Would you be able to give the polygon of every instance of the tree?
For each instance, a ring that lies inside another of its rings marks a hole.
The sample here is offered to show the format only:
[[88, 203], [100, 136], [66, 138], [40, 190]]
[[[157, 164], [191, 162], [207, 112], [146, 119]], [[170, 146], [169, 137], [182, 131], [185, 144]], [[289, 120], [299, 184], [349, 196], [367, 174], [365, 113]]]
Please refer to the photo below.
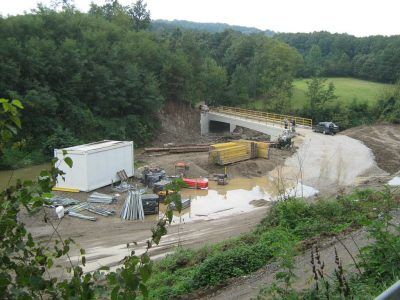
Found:
[[126, 13], [126, 11], [125, 7], [121, 5], [118, 1], [119, 0], [107, 0], [105, 4], [101, 6], [99, 6], [92, 2], [90, 6], [89, 14], [94, 15], [101, 16], [109, 21], [113, 20], [116, 16]]
[[307, 54], [305, 58], [305, 61], [309, 70], [308, 71], [310, 75], [314, 76], [318, 76], [321, 74], [322, 70], [322, 56], [320, 48], [318, 45], [313, 45]]
[[150, 12], [147, 8], [147, 4], [142, 1], [144, 0], [138, 0], [134, 5], [128, 8], [128, 13], [131, 18], [133, 22], [134, 29], [137, 31], [149, 28], [151, 19], [150, 18]]
[[377, 104], [377, 109], [376, 113], [377, 113], [379, 119], [395, 123], [400, 125], [400, 81], [392, 87], [384, 91], [383, 95], [380, 96], [380, 99]]
[[324, 113], [327, 109], [327, 105], [330, 101], [339, 98], [335, 94], [335, 88], [333, 83], [329, 82], [328, 86], [326, 86], [326, 79], [317, 77], [313, 77], [310, 81], [307, 82], [308, 90], [306, 94], [308, 98], [310, 106], [311, 117], [315, 120], [320, 120], [324, 117]]
[[227, 76], [226, 71], [223, 67], [218, 66], [214, 59], [209, 58], [204, 61], [201, 76], [201, 80], [203, 84], [203, 96], [209, 105], [216, 105], [222, 102], [226, 96], [227, 80]]

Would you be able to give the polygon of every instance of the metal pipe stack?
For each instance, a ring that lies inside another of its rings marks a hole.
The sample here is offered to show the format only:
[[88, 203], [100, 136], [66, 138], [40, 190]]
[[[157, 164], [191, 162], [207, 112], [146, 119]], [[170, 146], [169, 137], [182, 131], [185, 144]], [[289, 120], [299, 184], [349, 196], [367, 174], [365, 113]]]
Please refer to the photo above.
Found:
[[87, 200], [89, 202], [94, 203], [98, 203], [111, 204], [114, 200], [115, 199], [113, 196], [101, 193], [95, 192], [91, 194]]
[[71, 198], [63, 197], [59, 196], [55, 196], [49, 199], [49, 200], [53, 205], [57, 206], [61, 206], [61, 205], [65, 207], [66, 206], [74, 205], [79, 204], [79, 201]]
[[144, 214], [142, 202], [141, 197], [141, 195], [139, 191], [128, 191], [128, 193], [120, 215], [121, 219], [126, 220], [144, 220]]
[[73, 211], [69, 211], [68, 215], [72, 217], [76, 217], [81, 219], [93, 221], [96, 221], [96, 218], [91, 216], [84, 215]]
[[91, 216], [84, 215], [79, 212], [81, 212], [85, 210], [102, 216], [106, 216], [106, 217], [114, 214], [115, 212], [114, 211], [105, 209], [100, 207], [96, 207], [87, 202], [86, 202], [73, 206], [66, 210], [69, 216], [94, 221], [96, 220], [96, 218]]

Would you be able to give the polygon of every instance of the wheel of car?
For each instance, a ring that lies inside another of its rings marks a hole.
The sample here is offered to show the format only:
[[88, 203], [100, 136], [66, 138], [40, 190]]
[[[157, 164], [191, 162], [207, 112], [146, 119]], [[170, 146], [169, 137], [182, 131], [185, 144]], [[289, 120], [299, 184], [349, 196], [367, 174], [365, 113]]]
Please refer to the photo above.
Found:
[[323, 129], [323, 134], [326, 135], [326, 131], [324, 130]]

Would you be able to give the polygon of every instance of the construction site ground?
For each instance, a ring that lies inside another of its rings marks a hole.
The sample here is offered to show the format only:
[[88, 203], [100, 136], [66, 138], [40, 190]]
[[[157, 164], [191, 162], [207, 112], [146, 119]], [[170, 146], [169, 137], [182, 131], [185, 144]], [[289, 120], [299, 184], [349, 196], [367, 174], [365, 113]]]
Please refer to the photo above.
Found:
[[341, 134], [346, 135], [355, 139], [359, 140], [364, 143], [367, 147], [371, 149], [375, 157], [378, 166], [382, 169], [391, 174], [393, 174], [400, 171], [400, 124], [378, 124], [371, 126], [360, 126], [343, 131]]
[[[319, 189], [324, 194], [333, 194], [344, 189], [350, 190], [356, 185], [371, 185], [387, 181], [389, 175], [399, 171], [399, 166], [387, 166], [383, 163], [388, 152], [394, 153], [400, 146], [398, 127], [385, 125], [384, 138], [387, 147], [381, 146], [377, 140], [382, 124], [368, 129], [356, 128], [333, 137], [300, 130], [300, 135], [296, 140], [297, 151], [293, 152], [272, 149], [270, 160], [256, 159], [238, 163], [228, 166], [228, 174], [234, 178], [255, 178], [263, 176], [276, 176], [276, 173], [297, 176], [293, 169], [301, 156], [306, 164], [303, 164], [303, 179], [305, 183]], [[118, 202], [109, 207], [116, 210], [117, 215], [113, 217], [101, 217], [95, 222], [65, 217], [57, 227], [63, 238], [72, 237], [80, 247], [85, 248], [87, 253], [87, 271], [93, 270], [103, 265], [118, 266], [122, 258], [133, 249], [126, 249], [126, 244], [135, 241], [139, 244], [134, 248], [140, 252], [151, 234], [150, 230], [158, 217], [146, 217], [145, 221], [121, 221], [118, 215], [123, 202], [123, 196]], [[196, 249], [207, 243], [214, 243], [250, 230], [259, 223], [268, 210], [269, 204], [265, 205], [255, 208], [245, 213], [172, 225], [169, 229], [168, 235], [163, 238], [161, 244], [151, 250], [151, 255], [156, 258], [170, 252], [179, 245]], [[161, 166], [170, 174], [174, 172], [174, 163], [178, 161], [187, 161], [190, 165], [188, 176], [193, 177], [206, 176], [212, 173], [221, 172], [223, 168], [208, 164], [208, 153], [191, 153], [167, 155], [158, 155], [139, 152], [137, 158], [139, 165], [154, 164]], [[53, 232], [52, 226], [44, 221], [43, 215], [30, 216], [23, 212], [20, 217], [34, 236], [43, 241], [49, 241]], [[81, 200], [86, 200], [88, 193], [68, 194], [66, 195]], [[266, 284], [272, 274], [263, 274], [261, 270], [259, 283]], [[46, 211], [51, 221], [57, 226], [58, 222], [52, 209]], [[233, 291], [228, 293], [232, 299], [242, 298], [241, 294]], [[372, 151], [361, 142], [346, 135], [356, 137], [371, 147]], [[320, 182], [316, 179], [322, 174], [327, 179]], [[110, 193], [109, 186], [98, 191]], [[249, 295], [254, 295], [254, 288], [260, 285], [256, 284]], [[326, 182], [330, 182], [331, 189], [327, 188]], [[250, 285], [245, 280], [242, 285]], [[303, 157], [306, 152], [308, 158]], [[181, 143], [187, 142], [180, 139]]]

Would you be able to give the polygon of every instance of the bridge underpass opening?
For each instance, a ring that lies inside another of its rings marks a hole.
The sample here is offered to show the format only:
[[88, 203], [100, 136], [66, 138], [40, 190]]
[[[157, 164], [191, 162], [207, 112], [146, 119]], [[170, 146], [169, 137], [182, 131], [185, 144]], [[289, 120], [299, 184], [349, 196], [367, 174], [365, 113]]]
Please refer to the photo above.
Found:
[[229, 123], [228, 123], [217, 121], [210, 120], [209, 123], [209, 132], [212, 133], [226, 133], [230, 132], [230, 127], [231, 127]]

